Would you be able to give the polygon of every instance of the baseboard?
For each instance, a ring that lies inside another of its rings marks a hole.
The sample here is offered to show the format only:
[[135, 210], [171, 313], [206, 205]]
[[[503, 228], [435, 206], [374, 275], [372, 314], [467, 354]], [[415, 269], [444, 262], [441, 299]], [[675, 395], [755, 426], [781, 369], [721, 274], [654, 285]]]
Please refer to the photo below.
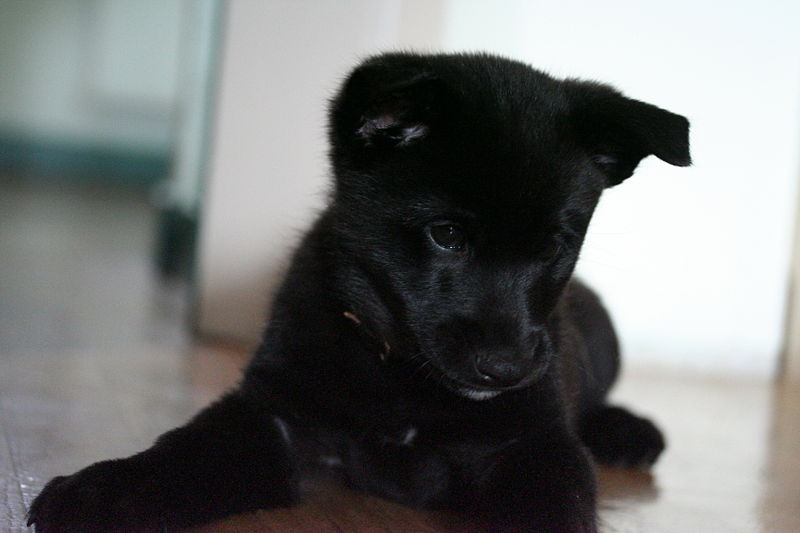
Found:
[[38, 179], [50, 179], [101, 182], [113, 184], [148, 186], [163, 180], [169, 174], [171, 163], [170, 153], [158, 153], [107, 147], [15, 138], [0, 135], [0, 172]]

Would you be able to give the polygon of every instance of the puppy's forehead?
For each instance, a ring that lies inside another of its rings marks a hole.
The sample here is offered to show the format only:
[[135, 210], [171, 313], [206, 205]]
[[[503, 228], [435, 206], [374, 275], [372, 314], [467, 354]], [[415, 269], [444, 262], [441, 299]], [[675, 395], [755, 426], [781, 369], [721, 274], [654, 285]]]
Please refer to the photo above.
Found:
[[471, 190], [474, 194], [500, 202], [526, 200], [533, 202], [549, 201], [548, 196], [563, 196], [564, 190], [575, 186], [573, 182], [581, 172], [578, 151], [569, 129], [569, 107], [562, 84], [524, 64], [514, 62], [466, 61], [454, 64], [448, 63], [437, 73], [448, 87], [449, 113], [439, 125], [448, 167], [444, 169], [443, 176], [456, 175], [454, 186]]
[[449, 196], [468, 202], [498, 210], [512, 212], [524, 209], [557, 209], [576, 194], [589, 193], [600, 188], [600, 184], [584, 178], [586, 171], [578, 154], [567, 138], [560, 137], [557, 129], [539, 124], [539, 130], [517, 123], [503, 131], [485, 130], [479, 123], [468, 134], [458, 130], [453, 132], [453, 144], [460, 148], [447, 151], [450, 155], [447, 164], [431, 177], [437, 186]]
[[466, 72], [454, 76], [449, 80], [453, 102], [443, 127], [450, 129], [452, 134], [469, 143], [472, 148], [483, 146], [488, 150], [517, 154], [521, 151], [534, 150], [538, 147], [544, 148], [555, 140], [564, 128], [568, 108], [562, 88], [552, 80], [525, 66], [521, 66], [519, 76], [494, 77], [490, 72], [484, 73], [489, 81], [482, 83], [474, 78], [480, 73]]

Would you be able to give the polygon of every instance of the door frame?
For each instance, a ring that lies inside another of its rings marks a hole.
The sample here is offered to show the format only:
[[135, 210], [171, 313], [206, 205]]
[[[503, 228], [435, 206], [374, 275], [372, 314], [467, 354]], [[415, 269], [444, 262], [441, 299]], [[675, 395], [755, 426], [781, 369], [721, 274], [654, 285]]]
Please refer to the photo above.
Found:
[[787, 309], [784, 332], [784, 345], [781, 356], [778, 378], [783, 381], [800, 383], [800, 191], [798, 191], [798, 198], [796, 202], [795, 219], [795, 226], [792, 257], [788, 289]]

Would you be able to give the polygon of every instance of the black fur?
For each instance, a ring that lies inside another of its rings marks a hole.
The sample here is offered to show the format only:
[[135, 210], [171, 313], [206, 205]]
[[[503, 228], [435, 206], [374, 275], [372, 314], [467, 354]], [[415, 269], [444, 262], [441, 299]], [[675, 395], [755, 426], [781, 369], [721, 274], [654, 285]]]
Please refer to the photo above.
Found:
[[298, 480], [318, 469], [336, 470], [348, 485], [414, 506], [461, 510], [482, 516], [494, 531], [596, 532], [594, 474], [584, 444], [602, 461], [638, 466], [652, 464], [664, 446], [662, 435], [650, 422], [603, 402], [619, 366], [617, 341], [608, 316], [594, 293], [570, 277], [590, 218], [603, 189], [627, 179], [642, 158], [652, 154], [673, 165], [689, 165], [688, 122], [683, 117], [625, 97], [608, 86], [572, 80], [558, 81], [521, 63], [487, 55], [443, 55], [387, 54], [368, 59], [352, 73], [330, 107], [331, 159], [335, 178], [329, 204], [302, 242], [272, 308], [272, 316], [262, 342], [239, 387], [182, 427], [165, 434], [148, 450], [127, 459], [103, 462], [50, 482], [30, 507], [30, 521], [40, 532], [157, 532], [202, 523], [237, 512], [291, 505], [298, 500]]

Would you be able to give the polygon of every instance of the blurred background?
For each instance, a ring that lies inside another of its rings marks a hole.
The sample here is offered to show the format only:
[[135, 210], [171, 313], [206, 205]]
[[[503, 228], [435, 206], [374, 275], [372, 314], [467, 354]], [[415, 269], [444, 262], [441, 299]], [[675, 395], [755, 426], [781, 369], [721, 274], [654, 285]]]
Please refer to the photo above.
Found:
[[324, 201], [327, 179], [325, 105], [349, 69], [364, 56], [388, 49], [435, 51], [486, 50], [522, 60], [556, 75], [589, 78], [611, 83], [628, 95], [687, 116], [691, 120], [694, 167], [679, 170], [652, 158], [643, 162], [636, 176], [605, 195], [590, 231], [578, 272], [602, 293], [618, 325], [628, 360], [643, 364], [766, 378], [798, 370], [796, 271], [792, 274], [800, 161], [800, 4], [791, 1], [663, 2], [566, 0], [562, 2], [451, 0], [135, 0], [0, 0], [0, 356], [94, 348], [116, 350], [127, 345], [182, 347], [201, 339], [253, 346], [263, 325], [270, 299], [291, 248]]

